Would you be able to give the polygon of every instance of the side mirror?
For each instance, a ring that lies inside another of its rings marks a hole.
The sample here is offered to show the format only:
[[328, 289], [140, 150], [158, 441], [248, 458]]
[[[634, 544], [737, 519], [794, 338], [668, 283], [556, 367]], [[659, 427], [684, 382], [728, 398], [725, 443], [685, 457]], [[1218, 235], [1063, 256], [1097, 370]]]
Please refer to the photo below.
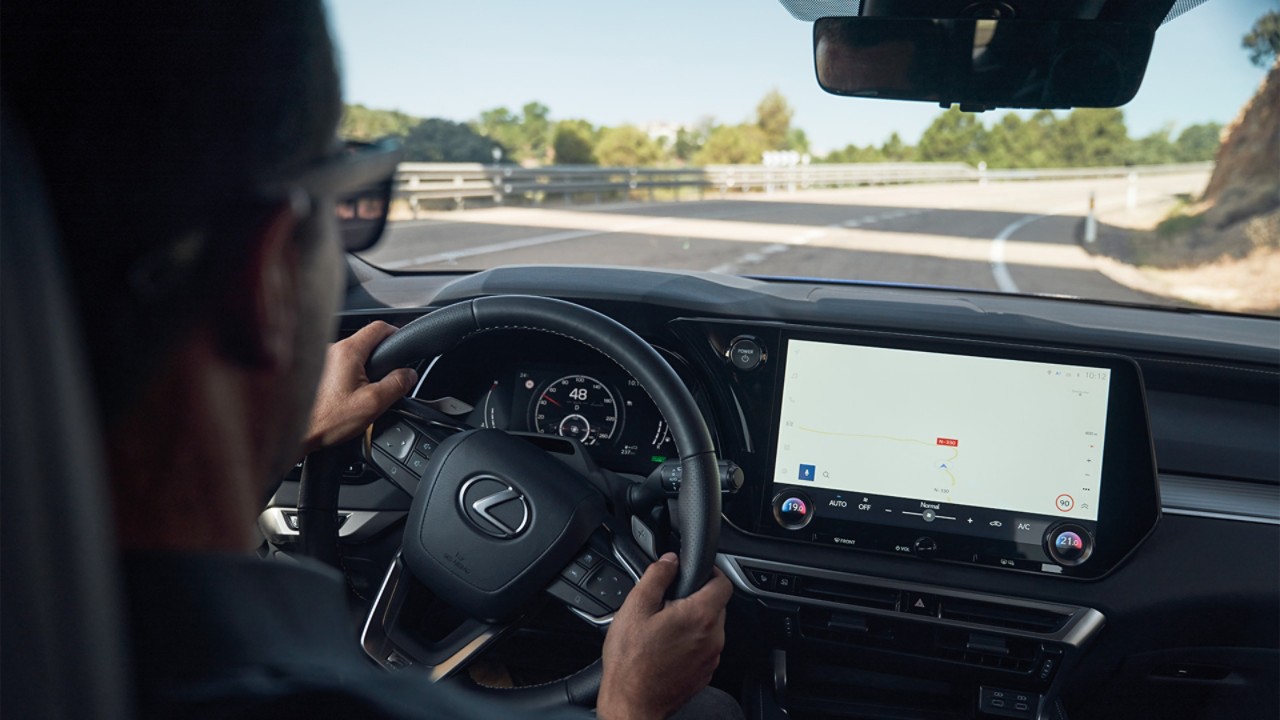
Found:
[[1140, 88], [1154, 38], [1154, 29], [1144, 24], [1079, 20], [950, 19], [882, 17], [826, 17], [814, 24], [815, 67], [819, 84], [828, 93], [850, 96], [937, 102], [945, 107], [958, 102], [963, 110], [984, 110], [998, 107], [1025, 108], [1115, 107], [1130, 101]]

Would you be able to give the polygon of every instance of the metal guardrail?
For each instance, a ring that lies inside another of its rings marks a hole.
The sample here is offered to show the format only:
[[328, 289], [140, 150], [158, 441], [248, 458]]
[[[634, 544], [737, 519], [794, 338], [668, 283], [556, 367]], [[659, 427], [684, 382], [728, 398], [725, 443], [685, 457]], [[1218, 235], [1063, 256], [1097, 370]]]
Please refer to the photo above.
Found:
[[404, 200], [415, 214], [426, 202], [443, 201], [462, 209], [469, 200], [486, 199], [500, 205], [510, 198], [520, 198], [537, 204], [557, 196], [570, 203], [576, 196], [589, 195], [597, 202], [607, 196], [629, 198], [640, 192], [652, 200], [656, 190], [669, 190], [677, 200], [682, 190], [693, 189], [701, 197], [710, 190], [723, 196], [731, 192], [773, 192], [872, 185], [935, 182], [1027, 181], [1061, 179], [1119, 177], [1209, 171], [1213, 163], [1099, 168], [987, 169], [960, 163], [899, 163], [815, 164], [790, 167], [771, 167], [755, 165], [722, 165], [691, 168], [641, 168], [578, 166], [551, 166], [539, 168], [471, 163], [402, 163], [396, 176], [396, 197]]

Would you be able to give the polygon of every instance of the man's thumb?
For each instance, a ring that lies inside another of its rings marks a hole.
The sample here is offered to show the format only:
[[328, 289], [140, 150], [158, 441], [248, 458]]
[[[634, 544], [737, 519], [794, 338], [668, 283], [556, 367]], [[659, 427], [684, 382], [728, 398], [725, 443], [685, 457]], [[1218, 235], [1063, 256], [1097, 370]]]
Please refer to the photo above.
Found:
[[382, 379], [375, 383], [371, 383], [368, 387], [374, 394], [380, 407], [384, 410], [390, 407], [396, 400], [412, 391], [417, 382], [417, 374], [412, 368], [399, 368], [389, 373]]
[[675, 553], [667, 553], [650, 565], [630, 594], [629, 601], [636, 609], [648, 614], [657, 613], [664, 605], [665, 592], [678, 575], [679, 569], [678, 558]]

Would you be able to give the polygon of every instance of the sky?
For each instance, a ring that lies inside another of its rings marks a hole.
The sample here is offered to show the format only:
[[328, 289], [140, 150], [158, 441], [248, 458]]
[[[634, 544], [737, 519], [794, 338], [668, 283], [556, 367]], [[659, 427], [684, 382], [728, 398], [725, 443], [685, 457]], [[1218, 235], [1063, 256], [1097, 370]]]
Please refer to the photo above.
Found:
[[[778, 88], [796, 110], [792, 125], [806, 130], [814, 152], [822, 153], [851, 144], [880, 144], [894, 131], [913, 144], [940, 110], [935, 104], [835, 97], [822, 92], [814, 79], [811, 25], [793, 19], [776, 0], [651, 0], [641, 3], [552, 0], [327, 0], [339, 48], [346, 100], [371, 107], [460, 121], [475, 119], [481, 111], [503, 105], [514, 110], [534, 99], [550, 107], [552, 119], [584, 118], [595, 124], [695, 123], [707, 115], [729, 124], [751, 120], [757, 101], [771, 89]], [[1228, 123], [1255, 91], [1266, 71], [1251, 65], [1239, 41], [1260, 14], [1280, 7], [1280, 0], [1211, 0], [1158, 30], [1147, 76], [1136, 98], [1124, 108], [1131, 136], [1140, 137], [1173, 123], [1175, 129], [1202, 122]], [[1004, 111], [983, 115], [988, 124]]]

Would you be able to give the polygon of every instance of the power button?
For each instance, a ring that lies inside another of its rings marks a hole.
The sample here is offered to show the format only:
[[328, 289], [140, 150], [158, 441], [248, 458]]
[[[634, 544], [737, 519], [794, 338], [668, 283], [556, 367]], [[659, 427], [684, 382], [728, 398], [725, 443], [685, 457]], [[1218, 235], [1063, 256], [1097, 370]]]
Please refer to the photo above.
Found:
[[754, 338], [747, 336], [739, 336], [732, 341], [725, 352], [726, 357], [733, 366], [743, 372], [755, 370], [767, 360], [767, 354], [761, 343]]

